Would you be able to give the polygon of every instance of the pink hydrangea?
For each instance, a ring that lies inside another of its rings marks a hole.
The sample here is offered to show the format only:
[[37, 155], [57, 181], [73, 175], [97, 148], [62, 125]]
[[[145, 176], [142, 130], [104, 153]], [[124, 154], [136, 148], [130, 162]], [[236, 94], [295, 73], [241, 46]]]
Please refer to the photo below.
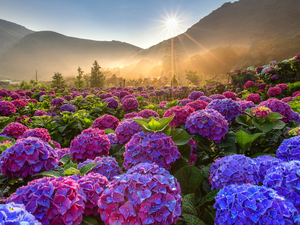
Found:
[[224, 96], [227, 98], [234, 100], [236, 100], [236, 95], [231, 91], [227, 91], [223, 93], [223, 97]]
[[269, 96], [274, 97], [272, 96], [280, 95], [282, 93], [282, 89], [279, 87], [272, 87], [270, 88], [269, 88], [268, 92], [267, 92]]
[[18, 110], [19, 109], [26, 107], [27, 104], [26, 101], [20, 100], [16, 100], [12, 101], [12, 102]]
[[190, 114], [194, 112], [195, 110], [192, 108], [188, 106], [182, 106], [184, 107], [177, 106], [173, 107], [172, 107], [166, 111], [163, 117], [169, 117], [173, 115], [175, 115], [169, 124], [171, 127], [175, 127], [180, 126], [180, 125], [185, 123], [187, 118], [191, 115]]
[[252, 109], [252, 111], [251, 112], [253, 117], [257, 117], [258, 118], [262, 116], [262, 117], [266, 117], [272, 112], [269, 108], [265, 107], [259, 107]]
[[16, 112], [16, 109], [15, 105], [10, 102], [6, 101], [1, 101], [0, 99], [0, 113], [3, 117], [4, 116], [10, 115]]
[[27, 129], [23, 134], [20, 138], [19, 136], [20, 140], [21, 138], [34, 137], [40, 138], [41, 140], [45, 142], [49, 142], [51, 139], [50, 134], [49, 134], [47, 129], [43, 128], [35, 128], [33, 129]]
[[32, 122], [31, 118], [25, 115], [21, 116], [23, 117], [17, 117], [15, 120], [15, 121], [21, 123], [26, 121], [24, 120], [27, 120], [26, 123], [31, 123]]
[[257, 86], [258, 91], [259, 90], [262, 90], [266, 88], [266, 84], [264, 83], [259, 83]]
[[254, 86], [256, 84], [252, 81], [251, 80], [247, 81], [244, 85], [245, 88], [249, 88]]
[[95, 120], [92, 126], [93, 128], [97, 128], [101, 130], [108, 129], [108, 128], [114, 130], [116, 129], [119, 124], [119, 120], [115, 117], [111, 115], [103, 115]]
[[159, 117], [159, 114], [153, 110], [149, 109], [145, 109], [141, 111], [137, 114], [137, 116], [147, 119], [151, 117]]
[[249, 94], [246, 99], [246, 101], [252, 101], [253, 103], [257, 103], [261, 101], [261, 99], [260, 95], [256, 94]]
[[123, 102], [122, 106], [123, 110], [128, 111], [134, 110], [133, 111], [138, 109], [139, 105], [139, 103], [136, 99], [130, 98], [128, 99], [127, 99]]
[[204, 101], [200, 100], [196, 100], [196, 101], [188, 103], [186, 106], [188, 106], [192, 108], [196, 111], [205, 109], [207, 107], [208, 103]]
[[27, 129], [27, 127], [22, 124], [17, 122], [13, 122], [13, 123], [8, 124], [3, 130], [1, 134], [3, 134], [11, 137], [18, 138], [22, 135], [24, 134], [24, 133]]
[[276, 85], [283, 90], [285, 90], [289, 87], [284, 83]]

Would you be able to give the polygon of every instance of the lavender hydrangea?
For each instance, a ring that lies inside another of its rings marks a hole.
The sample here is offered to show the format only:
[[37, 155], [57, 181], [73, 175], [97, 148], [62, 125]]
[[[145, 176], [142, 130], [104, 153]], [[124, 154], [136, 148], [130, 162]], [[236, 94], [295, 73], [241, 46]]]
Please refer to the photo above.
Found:
[[65, 104], [61, 106], [60, 111], [61, 112], [62, 112], [66, 111], [75, 113], [76, 112], [76, 108], [72, 105], [68, 104]]
[[130, 98], [126, 99], [122, 104], [122, 106], [123, 110], [128, 111], [134, 110], [133, 111], [138, 109], [139, 105], [139, 103], [136, 99]]
[[194, 91], [190, 93], [188, 97], [190, 99], [195, 100], [204, 95], [204, 93], [200, 91]]
[[123, 121], [122, 121], [116, 129], [117, 130], [115, 130], [118, 142], [121, 145], [123, 145], [129, 142], [129, 141], [134, 134], [139, 132], [143, 130], [142, 129], [141, 125], [140, 125], [131, 119], [127, 119]]
[[216, 210], [215, 225], [248, 224], [298, 224], [300, 216], [298, 212], [292, 204], [277, 194], [273, 189], [262, 186], [258, 186], [249, 184], [237, 185], [232, 184], [220, 190], [215, 199], [214, 207]]
[[151, 117], [159, 117], [159, 114], [153, 110], [149, 109], [145, 109], [141, 111], [140, 111], [137, 116], [147, 119]]
[[178, 102], [178, 103], [182, 105], [183, 106], [185, 106], [189, 103], [194, 101], [191, 99], [183, 99]]
[[107, 98], [103, 100], [102, 99], [102, 103], [108, 103], [107, 107], [115, 109], [117, 109], [119, 105], [119, 102], [115, 99], [111, 97], [112, 98]]
[[201, 100], [206, 102], [209, 103], [214, 100], [209, 97], [205, 96], [202, 96], [200, 97], [196, 100]]
[[13, 122], [13, 123], [8, 124], [3, 130], [1, 134], [4, 135], [10, 136], [11, 137], [18, 138], [24, 134], [24, 133], [27, 129], [27, 127], [22, 124], [17, 122]]
[[159, 166], [166, 169], [170, 169], [172, 164], [181, 157], [181, 155], [178, 150], [177, 146], [175, 146], [173, 140], [168, 136], [161, 132], [154, 133], [150, 132], [139, 132], [132, 136], [132, 137], [125, 147], [124, 160], [123, 166], [127, 170], [140, 163], [155, 163]]
[[12, 114], [16, 112], [16, 109], [15, 105], [10, 102], [6, 101], [1, 101], [0, 99], [0, 114], [3, 116], [7, 116]]
[[181, 191], [180, 186], [176, 179], [166, 170], [154, 164], [142, 163], [130, 169], [126, 174], [116, 177], [110, 182], [100, 198], [98, 204], [102, 221], [106, 224], [130, 224], [134, 225], [141, 224], [164, 224], [166, 225], [175, 224], [181, 214], [181, 201], [182, 199], [180, 195]]
[[207, 109], [203, 110], [197, 111], [193, 113], [188, 117], [186, 122], [185, 127], [189, 132], [191, 134], [195, 134], [197, 133], [202, 136], [210, 140], [214, 140], [216, 143], [220, 143], [222, 139], [228, 131], [228, 123], [226, 119], [218, 112], [216, 110], [210, 109]]
[[139, 114], [135, 112], [130, 112], [132, 113], [128, 113], [124, 115], [124, 119], [133, 118], [137, 116]]
[[226, 120], [230, 121], [234, 119], [237, 116], [242, 114], [241, 106], [235, 101], [234, 101], [230, 99], [221, 99], [219, 100], [215, 100], [208, 104], [207, 109], [213, 109], [217, 111], [222, 115], [224, 116]]
[[92, 126], [93, 128], [97, 128], [101, 130], [108, 129], [108, 128], [114, 130], [118, 127], [119, 123], [119, 120], [115, 117], [111, 115], [104, 115], [98, 118], [94, 121]]
[[84, 163], [79, 163], [78, 168], [79, 169], [83, 166], [90, 163], [99, 163], [99, 165], [96, 165], [90, 172], [98, 173], [104, 176], [110, 181], [116, 176], [117, 176], [123, 173], [123, 172], [116, 161], [115, 158], [108, 156], [105, 156], [101, 157], [96, 157], [95, 159], [91, 160], [89, 159], [83, 162]]
[[231, 184], [244, 184], [246, 183], [255, 184], [255, 185], [259, 183], [259, 165], [255, 163], [252, 159], [243, 155], [229, 155], [224, 157], [216, 159], [212, 165], [210, 169], [210, 174], [209, 181], [212, 186], [212, 190], [215, 189], [221, 189]]
[[19, 177], [24, 178], [30, 175], [34, 175], [39, 173], [43, 171], [51, 170], [58, 166], [57, 154], [49, 144], [44, 142], [38, 138], [34, 137], [30, 137], [26, 138], [17, 140], [15, 144], [11, 147], [7, 148], [2, 154], [0, 160], [0, 169], [2, 174], [10, 178], [15, 178]]
[[47, 114], [47, 112], [43, 110], [37, 110], [36, 112], [35, 110], [34, 116], [42, 116]]
[[110, 134], [107, 134], [107, 138], [109, 139], [111, 145], [114, 145], [118, 143], [117, 137], [116, 134], [112, 133], [108, 133]]
[[226, 99], [226, 97], [222, 95], [218, 94], [215, 94], [208, 97], [211, 98], [213, 100], [217, 100]]
[[244, 100], [236, 102], [240, 105], [242, 111], [243, 113], [246, 109], [255, 107], [256, 105], [251, 101], [245, 101]]
[[278, 158], [284, 161], [299, 160], [300, 160], [300, 136], [295, 136], [284, 140], [279, 147], [276, 152]]
[[49, 134], [47, 129], [43, 128], [35, 128], [33, 129], [27, 129], [23, 134], [20, 138], [19, 136], [20, 140], [21, 138], [34, 137], [40, 138], [41, 140], [45, 142], [49, 142], [51, 139], [50, 134]]
[[58, 106], [63, 104], [65, 100], [63, 98], [59, 97], [57, 98], [56, 98], [52, 100], [51, 100], [50, 104], [53, 106]]

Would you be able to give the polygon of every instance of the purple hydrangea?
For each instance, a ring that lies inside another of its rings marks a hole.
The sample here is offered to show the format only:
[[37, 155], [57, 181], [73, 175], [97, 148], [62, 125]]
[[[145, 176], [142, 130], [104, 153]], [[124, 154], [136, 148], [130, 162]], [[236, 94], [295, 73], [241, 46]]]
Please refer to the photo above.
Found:
[[208, 104], [207, 109], [213, 109], [217, 111], [222, 115], [224, 116], [226, 120], [230, 121], [234, 119], [237, 116], [242, 114], [241, 106], [235, 101], [234, 101], [230, 99], [221, 99], [219, 100], [215, 100]]
[[181, 155], [178, 150], [177, 146], [175, 146], [173, 140], [168, 136], [161, 132], [154, 133], [150, 132], [140, 132], [133, 135], [129, 142], [125, 145], [124, 161], [123, 165], [125, 169], [129, 169], [135, 166], [140, 163], [155, 163], [159, 166], [166, 169], [170, 169], [172, 164], [181, 157]]
[[119, 105], [119, 103], [116, 99], [112, 98], [107, 98], [103, 100], [102, 99], [102, 103], [108, 103], [107, 107], [115, 109], [117, 109]]
[[124, 115], [124, 119], [133, 118], [137, 116], [139, 114], [135, 112], [130, 112], [132, 113], [128, 113]]
[[115, 117], [111, 115], [104, 115], [98, 118], [94, 121], [92, 126], [93, 128], [97, 128], [101, 130], [107, 129], [111, 129], [114, 130], [118, 127], [119, 123], [119, 120]]
[[300, 114], [298, 112], [294, 112], [293, 110], [292, 114], [293, 118], [292, 120], [296, 122], [299, 122], [300, 124]]
[[96, 165], [90, 172], [98, 173], [106, 177], [109, 181], [113, 179], [114, 177], [119, 175], [123, 173], [123, 172], [116, 161], [115, 158], [108, 156], [104, 156], [102, 157], [96, 157], [95, 159], [91, 160], [89, 159], [83, 162], [84, 163], [79, 163], [78, 168], [79, 169], [83, 166], [90, 163], [99, 163], [99, 165]]
[[29, 225], [41, 225], [41, 223], [37, 221], [35, 217], [27, 211], [26, 210], [23, 204], [16, 204], [12, 202], [13, 203], [4, 204], [0, 204], [0, 224], [7, 225], [11, 224], [12, 225], [20, 225], [24, 224]]
[[217, 100], [226, 99], [226, 97], [222, 95], [218, 94], [215, 94], [208, 97], [211, 98], [213, 100]]
[[284, 161], [299, 160], [300, 160], [300, 136], [295, 136], [284, 140], [279, 147], [276, 152], [278, 158]]
[[149, 109], [145, 109], [141, 111], [140, 111], [137, 116], [147, 119], [151, 117], [159, 117], [159, 114], [153, 110]]
[[51, 139], [50, 134], [49, 134], [47, 129], [43, 128], [36, 128], [32, 129], [27, 129], [19, 139], [23, 138], [32, 137], [40, 138], [41, 140], [45, 142], [49, 142]]
[[114, 145], [118, 143], [117, 137], [116, 134], [112, 133], [108, 133], [110, 134], [107, 134], [107, 138], [109, 139], [111, 145]]
[[280, 95], [282, 93], [282, 89], [279, 87], [270, 87], [268, 90], [267, 94], [272, 97], [278, 95]]
[[202, 96], [204, 96], [204, 93], [200, 91], [194, 91], [190, 93], [188, 97], [190, 99], [195, 100]]
[[57, 98], [56, 98], [52, 100], [51, 100], [50, 104], [53, 106], [58, 106], [63, 104], [65, 100], [63, 98], [59, 97]]
[[208, 103], [209, 103], [214, 100], [206, 96], [202, 96], [197, 99], [200, 100], [207, 102]]
[[293, 97], [286, 97], [284, 98], [283, 98], [280, 100], [286, 103], [291, 102], [293, 99]]
[[252, 101], [253, 103], [257, 103], [261, 101], [261, 99], [260, 95], [256, 94], [252, 93], [254, 94], [249, 94], [246, 99], [246, 101]]
[[252, 159], [243, 155], [229, 155], [224, 157], [216, 159], [212, 165], [210, 169], [210, 174], [209, 181], [212, 186], [212, 190], [215, 189], [221, 189], [231, 184], [244, 184], [246, 183], [255, 184], [255, 185], [259, 183], [259, 165], [255, 163]]
[[173, 107], [172, 107], [165, 112], [163, 118], [172, 116], [173, 114], [174, 116], [170, 123], [168, 124], [172, 127], [175, 127], [180, 126], [180, 125], [185, 123], [187, 119], [190, 115], [192, 113], [195, 111], [194, 109], [188, 106], [182, 106], [184, 107], [177, 106]]
[[236, 96], [235, 93], [234, 93], [231, 91], [227, 91], [222, 94], [222, 95], [229, 99], [231, 99], [235, 101], [236, 100]]
[[228, 123], [226, 119], [218, 112], [216, 110], [210, 109], [207, 109], [203, 110], [197, 111], [193, 113], [188, 117], [186, 122], [185, 127], [190, 133], [191, 134], [195, 134], [197, 133], [202, 136], [210, 140], [214, 140], [216, 143], [220, 143], [222, 139], [228, 131]]
[[130, 98], [126, 99], [124, 102], [123, 100], [122, 106], [123, 110], [128, 111], [134, 110], [133, 111], [138, 109], [139, 105], [139, 103], [136, 99]]
[[197, 100], [186, 104], [186, 106], [188, 106], [192, 108], [196, 111], [205, 109], [207, 107], [208, 103], [204, 101], [200, 100]]
[[4, 116], [10, 115], [16, 112], [16, 109], [15, 105], [10, 102], [6, 101], [1, 101], [0, 99], [0, 113], [3, 117]]
[[49, 144], [35, 137], [29, 137], [22, 139], [18, 139], [15, 144], [11, 147], [7, 148], [2, 154], [0, 160], [0, 165], [1, 173], [6, 176], [10, 178], [15, 178], [19, 177], [24, 178], [30, 175], [34, 175], [39, 173], [43, 171], [51, 170], [58, 166], [57, 154]]
[[79, 225], [81, 222], [85, 206], [84, 201], [86, 201], [86, 196], [83, 190], [77, 182], [70, 177], [46, 177], [29, 182], [26, 186], [18, 188], [16, 192], [9, 197], [8, 202], [13, 202], [19, 204], [24, 204], [27, 211], [32, 214], [43, 224], [66, 224]]
[[53, 150], [55, 151], [57, 155], [57, 159], [59, 160], [61, 159], [66, 155], [70, 154], [70, 149], [68, 148], [57, 148]]
[[61, 106], [60, 111], [61, 112], [62, 112], [66, 111], [75, 113], [76, 112], [76, 108], [72, 105], [68, 104], [65, 104]]
[[71, 141], [70, 150], [70, 154], [72, 159], [77, 162], [82, 162], [88, 159], [93, 159], [98, 156], [105, 156], [109, 154], [110, 145], [110, 141], [109, 140], [105, 134], [104, 131], [100, 130], [97, 128], [89, 128], [85, 130]]
[[57, 142], [53, 140], [51, 140], [51, 141], [55, 147], [57, 150], [57, 148], [61, 148], [61, 145]]
[[17, 109], [20, 109], [26, 107], [27, 104], [26, 101], [20, 100], [15, 100], [10, 103], [14, 104]]
[[243, 112], [246, 110], [246, 109], [256, 107], [256, 105], [251, 101], [247, 101], [243, 100], [241, 101], [236, 102], [241, 106], [242, 113]]
[[43, 110], [37, 110], [36, 112], [35, 110], [34, 116], [42, 116], [47, 114], [47, 112]]
[[185, 106], [189, 103], [194, 101], [191, 99], [183, 99], [178, 102], [178, 103], [182, 105], [183, 106]]
[[115, 177], [109, 184], [101, 196], [98, 204], [102, 221], [106, 224], [129, 224], [133, 225], [142, 224], [164, 224], [166, 225], [175, 224], [181, 214], [181, 201], [182, 199], [180, 195], [181, 191], [180, 186], [176, 179], [168, 171], [163, 168], [161, 168], [155, 164], [141, 163], [129, 170], [126, 174]]
[[247, 224], [298, 224], [300, 216], [298, 212], [294, 206], [276, 193], [273, 189], [262, 186], [258, 186], [249, 184], [237, 185], [234, 184], [221, 189], [215, 198], [216, 203], [214, 205], [216, 212], [215, 223], [216, 225]]
[[3, 130], [1, 134], [4, 135], [10, 136], [11, 137], [18, 138], [24, 134], [24, 133], [27, 129], [27, 127], [22, 124], [17, 122], [13, 122], [13, 123], [8, 124]]
[[38, 105], [38, 101], [35, 99], [30, 99], [29, 98], [28, 103], [33, 103], [37, 105]]
[[129, 142], [129, 141], [134, 134], [139, 132], [143, 130], [142, 129], [141, 125], [140, 125], [131, 119], [127, 119], [123, 121], [122, 121], [115, 130], [118, 142], [121, 145], [123, 145]]

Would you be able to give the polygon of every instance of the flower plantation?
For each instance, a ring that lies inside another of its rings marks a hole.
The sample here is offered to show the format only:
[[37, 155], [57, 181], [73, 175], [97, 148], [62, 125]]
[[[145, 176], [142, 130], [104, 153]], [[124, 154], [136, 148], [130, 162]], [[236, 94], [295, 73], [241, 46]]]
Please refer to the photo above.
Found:
[[284, 74], [299, 74], [300, 54], [293, 58], [279, 63], [272, 63], [263, 67], [233, 70], [230, 74], [234, 83], [186, 87], [119, 87], [82, 89], [61, 87], [11, 91], [4, 89], [0, 90], [0, 202], [0, 224], [99, 224], [112, 225], [175, 224], [179, 225], [228, 224], [300, 224], [300, 82], [286, 83], [280, 82]]

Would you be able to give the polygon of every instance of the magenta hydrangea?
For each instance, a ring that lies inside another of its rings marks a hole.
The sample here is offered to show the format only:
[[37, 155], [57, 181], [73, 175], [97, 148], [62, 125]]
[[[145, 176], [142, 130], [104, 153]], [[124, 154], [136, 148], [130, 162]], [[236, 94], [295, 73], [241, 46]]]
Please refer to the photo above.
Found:
[[171, 127], [175, 127], [180, 126], [180, 125], [185, 123], [187, 118], [191, 115], [190, 114], [194, 112], [195, 110], [192, 108], [188, 106], [182, 106], [184, 107], [177, 106], [173, 107], [172, 107], [165, 112], [163, 117], [169, 117], [173, 115], [175, 115], [169, 124]]
[[10, 102], [6, 101], [1, 101], [0, 99], [0, 114], [3, 116], [7, 116], [12, 114], [16, 112], [16, 109], [15, 105]]
[[34, 116], [42, 116], [47, 114], [47, 112], [43, 110], [37, 110], [36, 112], [35, 110]]
[[56, 148], [61, 148], [61, 145], [57, 142], [53, 140], [51, 140], [51, 141], [55, 147]]
[[236, 97], [235, 93], [234, 93], [231, 91], [227, 91], [222, 94], [222, 95], [229, 99], [236, 100]]
[[118, 127], [119, 123], [119, 120], [115, 117], [111, 115], [107, 115], [107, 114], [98, 118], [94, 121], [92, 126], [93, 128], [97, 128], [101, 130], [107, 129], [111, 129], [114, 130]]
[[249, 88], [254, 86], [256, 84], [252, 81], [251, 80], [247, 81], [244, 85], [245, 88]]
[[182, 99], [181, 101], [180, 99], [178, 103], [182, 105], [183, 106], [185, 106], [189, 103], [194, 101], [191, 99]]
[[81, 222], [85, 207], [84, 201], [86, 201], [86, 196], [83, 190], [78, 183], [78, 182], [70, 177], [45, 177], [30, 182], [25, 186], [18, 188], [16, 192], [9, 197], [8, 202], [13, 202], [19, 204], [23, 204], [28, 212], [32, 214], [43, 224], [66, 224], [79, 225]]
[[57, 98], [56, 98], [52, 100], [51, 100], [50, 104], [53, 106], [58, 106], [63, 104], [65, 100], [63, 98], [59, 97]]
[[288, 87], [288, 85], [284, 83], [276, 85], [283, 90], [286, 90]]
[[18, 137], [21, 139], [21, 138], [34, 137], [40, 138], [41, 140], [45, 142], [49, 142], [51, 139], [50, 134], [49, 134], [47, 129], [43, 128], [35, 128], [33, 129], [28, 129], [24, 132], [22, 136]]
[[177, 146], [175, 146], [173, 140], [168, 136], [161, 132], [154, 133], [150, 132], [140, 132], [135, 134], [134, 134], [130, 140], [125, 146], [124, 161], [123, 165], [125, 169], [129, 169], [135, 166], [140, 163], [155, 163], [159, 166], [166, 169], [170, 169], [172, 164], [181, 157], [181, 155], [178, 150]]
[[213, 109], [217, 111], [222, 115], [224, 116], [226, 120], [230, 121], [232, 120], [237, 116], [242, 114], [241, 106], [235, 101], [234, 101], [230, 99], [221, 99], [219, 100], [215, 100], [208, 104], [209, 105], [205, 108], [208, 109]]
[[115, 159], [115, 158], [108, 156], [104, 156], [102, 157], [96, 157], [95, 159], [91, 160], [89, 159], [83, 162], [84, 163], [79, 163], [78, 168], [79, 169], [83, 166], [90, 163], [99, 163], [99, 165], [96, 165], [90, 172], [98, 173], [104, 176], [110, 181], [116, 176], [117, 176], [123, 173], [122, 169], [119, 166]]
[[66, 155], [70, 154], [70, 149], [68, 148], [57, 148], [53, 150], [55, 151], [57, 155], [57, 159], [59, 160], [61, 159]]
[[138, 225], [139, 224], [163, 224], [168, 225], [175, 224], [181, 214], [181, 201], [182, 199], [180, 195], [181, 191], [180, 186], [176, 179], [166, 170], [154, 164], [142, 163], [130, 169], [126, 174], [116, 177], [110, 182], [100, 198], [98, 204], [102, 221], [107, 225], [122, 224]]
[[200, 91], [194, 91], [190, 93], [188, 97], [190, 99], [195, 100], [202, 96], [204, 96], [204, 93]]
[[159, 114], [153, 110], [149, 109], [145, 109], [141, 111], [140, 111], [137, 116], [147, 119], [151, 117], [159, 117]]
[[237, 184], [239, 185], [248, 183], [258, 185], [260, 180], [259, 173], [259, 165], [250, 158], [243, 155], [229, 155], [224, 157], [216, 159], [212, 165], [210, 169], [210, 174], [209, 181], [213, 189], [221, 189], [231, 184]]
[[102, 100], [102, 103], [108, 103], [107, 107], [115, 109], [117, 109], [119, 105], [119, 102], [115, 99], [111, 97], [112, 98], [104, 98], [106, 99]]
[[128, 113], [124, 115], [124, 119], [133, 118], [137, 116], [139, 114], [135, 112], [130, 112], [132, 113]]
[[209, 97], [206, 96], [202, 96], [197, 99], [200, 100], [207, 102], [208, 103], [209, 103], [214, 100]]
[[31, 123], [32, 122], [31, 118], [25, 115], [21, 116], [23, 117], [17, 117], [15, 120], [15, 121], [20, 123], [24, 122], [24, 124], [26, 119], [26, 123]]
[[214, 140], [217, 143], [221, 142], [222, 138], [224, 138], [226, 133], [228, 132], [228, 123], [226, 119], [218, 112], [216, 110], [210, 109], [207, 109], [203, 110], [197, 111], [191, 114], [187, 119], [185, 127], [189, 132], [191, 134], [195, 134], [197, 133], [202, 136], [210, 140]]
[[139, 105], [139, 103], [136, 99], [130, 98], [128, 99], [127, 99], [123, 102], [122, 106], [123, 110], [128, 111], [134, 110], [133, 111], [138, 109]]
[[109, 139], [111, 145], [114, 145], [118, 143], [117, 137], [116, 134], [112, 133], [108, 133], [110, 134], [107, 134], [107, 138]]
[[43, 171], [51, 170], [58, 166], [57, 154], [49, 144], [36, 137], [29, 137], [22, 139], [18, 139], [15, 144], [11, 147], [7, 148], [2, 154], [0, 160], [0, 165], [1, 173], [6, 176], [10, 178], [15, 178], [19, 177], [24, 178], [30, 175], [34, 175], [39, 173]]
[[10, 136], [11, 137], [18, 138], [24, 134], [24, 133], [27, 129], [27, 127], [22, 124], [17, 122], [13, 122], [13, 123], [8, 124], [3, 130], [1, 134], [4, 135]]
[[246, 99], [246, 101], [252, 101], [253, 103], [257, 103], [261, 101], [261, 99], [260, 95], [256, 94], [249, 94]]
[[218, 94], [214, 94], [208, 97], [213, 100], [223, 99], [226, 99], [226, 97], [222, 95]]
[[93, 159], [98, 156], [105, 156], [109, 154], [110, 144], [110, 142], [106, 135], [104, 131], [97, 128], [89, 128], [85, 130], [79, 135], [72, 140], [70, 146], [70, 154], [72, 159], [77, 162], [82, 162], [88, 159]]
[[10, 103], [13, 103], [17, 109], [20, 109], [26, 107], [27, 104], [26, 101], [20, 100], [14, 100]]
[[123, 145], [129, 142], [129, 141], [134, 134], [139, 132], [143, 130], [142, 129], [141, 125], [140, 125], [131, 119], [127, 119], [123, 121], [122, 121], [116, 129], [117, 130], [115, 130], [118, 142], [121, 145]]
[[208, 103], [204, 101], [200, 100], [198, 100], [194, 101], [189, 103], [188, 102], [186, 106], [188, 106], [192, 108], [196, 111], [205, 109], [207, 107]]
[[282, 89], [279, 87], [270, 87], [268, 90], [267, 94], [272, 97], [278, 95], [280, 95], [282, 93]]
[[293, 97], [286, 97], [284, 98], [283, 98], [280, 100], [286, 103], [291, 102], [293, 99]]

